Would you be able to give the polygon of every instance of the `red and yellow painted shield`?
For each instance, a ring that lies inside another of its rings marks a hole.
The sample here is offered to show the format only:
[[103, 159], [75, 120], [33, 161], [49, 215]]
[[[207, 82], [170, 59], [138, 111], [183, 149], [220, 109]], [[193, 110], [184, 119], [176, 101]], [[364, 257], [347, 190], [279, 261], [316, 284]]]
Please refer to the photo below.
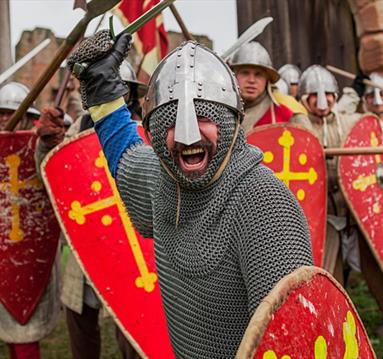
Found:
[[237, 354], [236, 358], [271, 359], [288, 359], [303, 358], [323, 359], [356, 358], [371, 359], [376, 358], [363, 325], [351, 301], [341, 286], [324, 270], [314, 267], [302, 267], [281, 280], [261, 303], [252, 317]]
[[[362, 231], [382, 271], [383, 271], [383, 166], [383, 155], [359, 155], [357, 156], [341, 156], [339, 160], [339, 175], [341, 188], [348, 204]], [[378, 118], [368, 114], [359, 120], [350, 132], [344, 144], [344, 147], [367, 147], [382, 146], [383, 133]]]
[[34, 156], [36, 136], [30, 131], [0, 132], [0, 199], [2, 215], [0, 217], [0, 301], [12, 316], [21, 324], [26, 324], [33, 313], [48, 283], [57, 251], [58, 241], [60, 230], [49, 200], [42, 183], [37, 179]]
[[314, 260], [314, 264], [318, 266], [323, 266], [325, 242], [326, 216], [327, 211], [326, 174], [324, 155], [322, 147], [316, 137], [306, 130], [291, 125], [283, 124], [260, 126], [247, 136], [247, 142], [260, 148], [264, 153], [264, 164], [274, 171], [276, 176], [283, 181], [296, 197], [302, 207], [308, 222], [311, 237]]
[[123, 332], [143, 358], [174, 358], [168, 336], [154, 260], [154, 248], [152, 239], [143, 239], [134, 229], [120, 198], [114, 181], [109, 172], [106, 161], [97, 137], [93, 130], [89, 130], [60, 145], [48, 155], [42, 166], [44, 180], [62, 229], [71, 248], [86, 275], [103, 302]]

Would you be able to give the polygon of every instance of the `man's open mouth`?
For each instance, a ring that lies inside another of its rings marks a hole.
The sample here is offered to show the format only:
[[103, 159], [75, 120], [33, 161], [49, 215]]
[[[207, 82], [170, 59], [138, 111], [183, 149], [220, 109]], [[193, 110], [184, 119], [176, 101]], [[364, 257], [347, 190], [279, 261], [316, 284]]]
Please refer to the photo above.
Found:
[[188, 147], [179, 152], [178, 156], [179, 164], [181, 169], [186, 175], [190, 173], [197, 173], [202, 174], [206, 168], [208, 163], [208, 151], [202, 147]]

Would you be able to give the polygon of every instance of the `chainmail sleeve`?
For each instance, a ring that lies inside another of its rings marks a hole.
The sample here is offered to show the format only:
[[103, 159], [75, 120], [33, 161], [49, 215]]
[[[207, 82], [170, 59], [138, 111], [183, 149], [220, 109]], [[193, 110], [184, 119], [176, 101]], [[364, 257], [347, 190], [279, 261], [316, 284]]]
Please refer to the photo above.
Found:
[[248, 187], [249, 191], [245, 195], [239, 205], [236, 220], [236, 229], [239, 238], [238, 245], [240, 265], [248, 295], [248, 304], [249, 316], [253, 314], [260, 302], [281, 278], [303, 265], [313, 265], [311, 243], [307, 223], [302, 210], [296, 199], [290, 191], [280, 180], [276, 178], [270, 170], [261, 164], [246, 181], [251, 180]]
[[135, 227], [143, 237], [149, 238], [153, 238], [153, 217], [152, 204], [153, 198], [160, 175], [160, 167], [158, 158], [151, 147], [143, 144], [139, 144], [128, 147], [122, 156], [118, 164], [116, 180], [117, 185], [121, 198]]

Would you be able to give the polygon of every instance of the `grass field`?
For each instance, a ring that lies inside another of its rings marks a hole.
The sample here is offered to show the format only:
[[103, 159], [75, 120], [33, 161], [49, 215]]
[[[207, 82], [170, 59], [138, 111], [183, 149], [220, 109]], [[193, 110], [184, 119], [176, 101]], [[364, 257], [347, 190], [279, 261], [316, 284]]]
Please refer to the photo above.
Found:
[[[349, 283], [348, 291], [364, 323], [375, 351], [378, 359], [383, 359], [383, 337], [378, 338], [375, 334], [376, 329], [383, 324], [383, 315], [380, 311], [375, 300], [371, 296], [365, 281], [359, 274], [352, 274]], [[42, 348], [42, 359], [71, 359], [67, 332], [65, 324], [64, 316], [62, 315], [58, 326], [52, 334], [41, 342]], [[102, 336], [102, 359], [120, 359], [121, 357], [118, 350], [114, 335], [115, 328], [111, 318], [104, 318], [101, 320]], [[0, 342], [0, 359], [7, 359], [7, 350], [4, 344]]]

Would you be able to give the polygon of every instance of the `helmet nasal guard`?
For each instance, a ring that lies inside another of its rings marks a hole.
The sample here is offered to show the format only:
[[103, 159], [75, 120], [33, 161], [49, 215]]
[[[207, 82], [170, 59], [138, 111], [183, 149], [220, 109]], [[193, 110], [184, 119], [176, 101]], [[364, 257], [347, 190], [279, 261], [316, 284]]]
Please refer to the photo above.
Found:
[[189, 41], [183, 44], [165, 57], [156, 69], [150, 80], [148, 91], [143, 108], [144, 112], [143, 125], [148, 132], [151, 113], [159, 107], [170, 102], [177, 101], [177, 116], [175, 124], [175, 141], [187, 145], [193, 144], [201, 139], [195, 109], [194, 100], [202, 100], [222, 104], [237, 113], [242, 121], [243, 115], [243, 107], [236, 80], [231, 70], [221, 58], [209, 49], [195, 42]]
[[337, 95], [339, 90], [337, 82], [334, 76], [328, 70], [323, 67], [319, 65], [312, 65], [305, 70], [302, 75], [299, 84], [299, 98], [305, 95], [313, 94], [317, 94], [317, 107], [320, 109], [325, 109], [329, 106], [326, 98], [326, 93], [333, 93]]

